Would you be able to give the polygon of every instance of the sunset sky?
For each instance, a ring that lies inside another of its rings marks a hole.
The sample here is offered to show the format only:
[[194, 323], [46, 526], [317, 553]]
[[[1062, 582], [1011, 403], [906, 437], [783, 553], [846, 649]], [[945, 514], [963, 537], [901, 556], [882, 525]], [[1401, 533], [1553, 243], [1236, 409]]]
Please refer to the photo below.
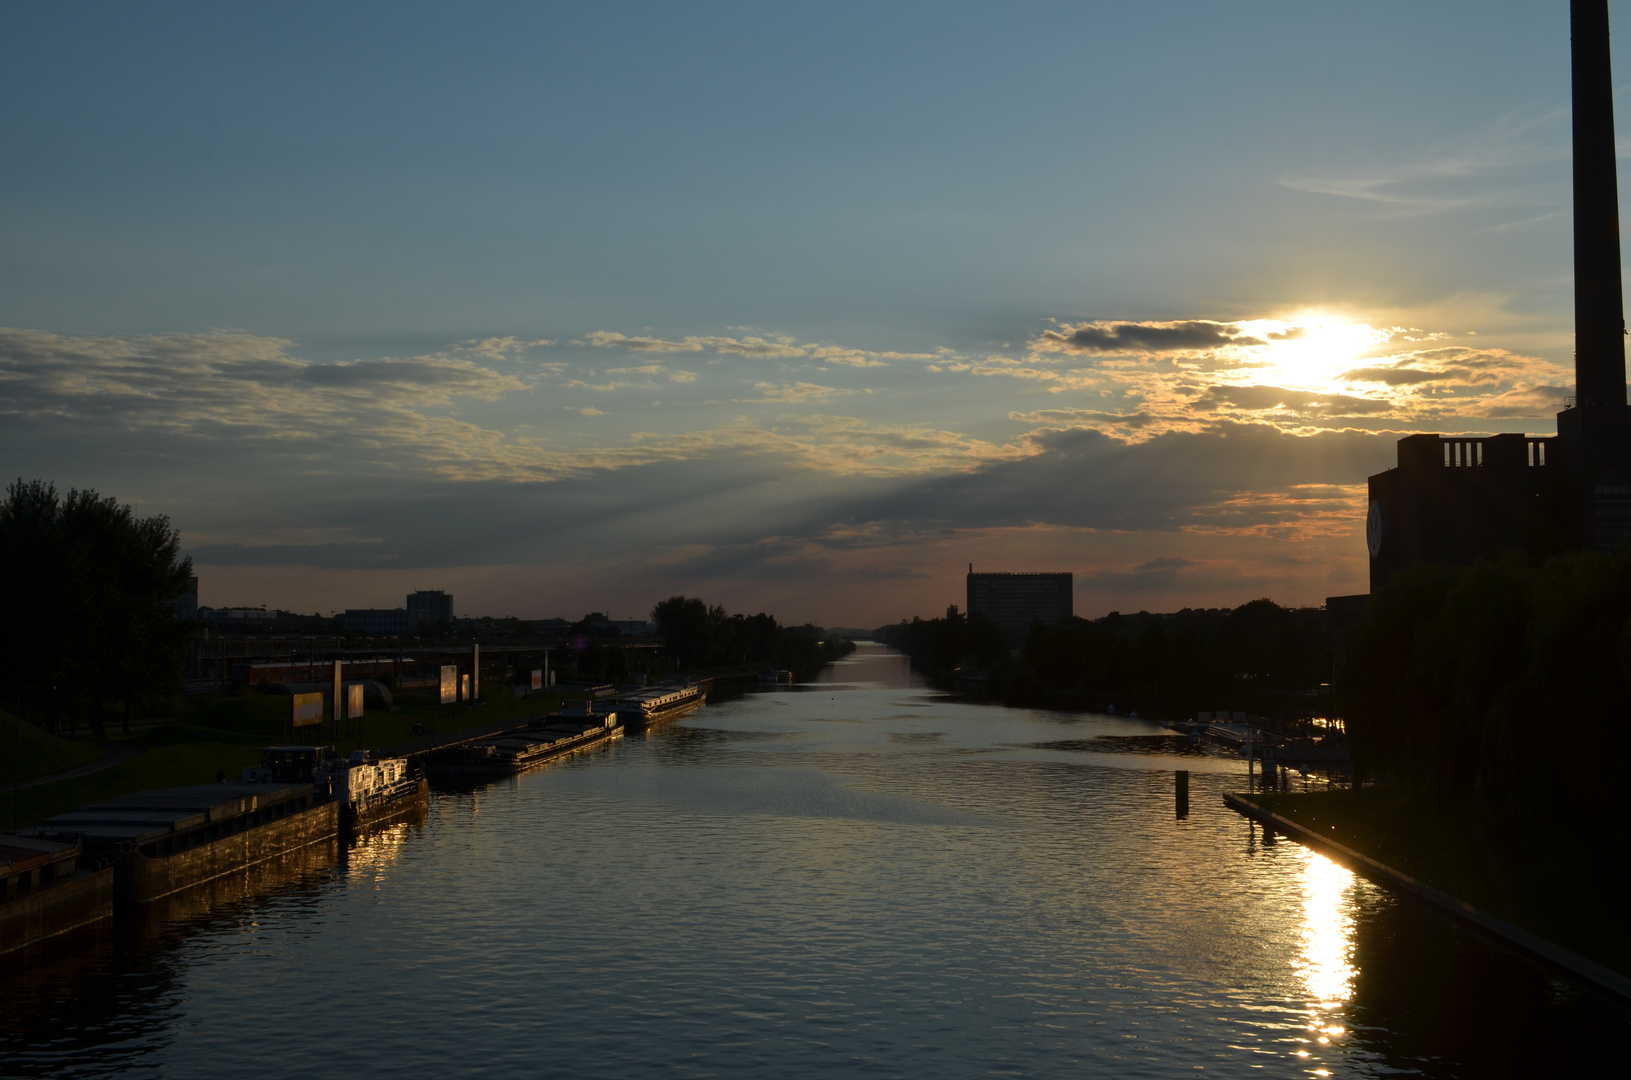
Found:
[[[1299, 605], [1365, 589], [1364, 486], [1409, 431], [1549, 433], [1572, 384], [1568, 11], [1566, 3], [763, 4], [7, 4], [0, 10], [0, 458], [7, 474], [97, 490], [171, 516], [198, 568], [202, 603], [321, 611], [400, 604], [410, 588], [447, 588], [462, 615], [641, 615], [676, 591], [788, 620], [863, 627], [961, 604], [964, 570], [1072, 570], [1078, 614], [1237, 604], [1262, 595]], [[1630, 28], [1617, 41], [1615, 69], [1631, 81]]]

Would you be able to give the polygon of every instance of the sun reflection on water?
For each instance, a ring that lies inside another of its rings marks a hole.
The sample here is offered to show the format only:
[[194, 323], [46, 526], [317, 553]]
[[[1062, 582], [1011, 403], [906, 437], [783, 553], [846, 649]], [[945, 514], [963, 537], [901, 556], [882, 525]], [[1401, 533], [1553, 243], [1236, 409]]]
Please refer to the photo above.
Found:
[[[1309, 995], [1321, 1010], [1333, 1009], [1350, 1000], [1356, 970], [1352, 963], [1354, 922], [1346, 896], [1356, 880], [1354, 874], [1320, 854], [1305, 848], [1299, 848], [1305, 861], [1302, 876], [1304, 922], [1301, 931], [1301, 953], [1297, 962], [1297, 971]], [[1344, 1032], [1341, 1027], [1322, 1025], [1316, 1028], [1321, 1044]]]

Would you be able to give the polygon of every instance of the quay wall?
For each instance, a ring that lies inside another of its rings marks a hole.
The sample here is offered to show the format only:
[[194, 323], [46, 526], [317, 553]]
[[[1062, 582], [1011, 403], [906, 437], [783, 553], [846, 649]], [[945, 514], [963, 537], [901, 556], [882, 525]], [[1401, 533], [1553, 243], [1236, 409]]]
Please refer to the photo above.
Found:
[[169, 855], [149, 856], [139, 851], [129, 852], [115, 863], [117, 894], [120, 898], [145, 903], [277, 857], [310, 844], [338, 835], [338, 805], [330, 801], [240, 832], [228, 834], [210, 842]]
[[1588, 982], [1599, 991], [1624, 1001], [1631, 1000], [1631, 978], [1598, 964], [1357, 851], [1271, 811], [1239, 795], [1226, 793], [1223, 801], [1232, 810], [1324, 854], [1353, 871], [1377, 883], [1413, 895], [1551, 967]]
[[115, 871], [110, 867], [82, 870], [72, 878], [26, 893], [0, 904], [0, 955], [100, 921], [112, 916], [115, 891]]

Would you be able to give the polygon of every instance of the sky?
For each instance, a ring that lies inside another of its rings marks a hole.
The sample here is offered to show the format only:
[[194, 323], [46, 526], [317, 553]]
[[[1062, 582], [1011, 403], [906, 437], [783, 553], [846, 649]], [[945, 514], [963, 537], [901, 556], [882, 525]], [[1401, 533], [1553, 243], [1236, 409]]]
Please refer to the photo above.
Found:
[[[639, 617], [676, 592], [791, 622], [867, 627], [962, 604], [966, 569], [1074, 572], [1077, 615], [1239, 604], [1261, 596], [1297, 606], [1366, 589], [1365, 477], [1393, 465], [1396, 439], [1413, 431], [1550, 433], [1573, 383], [1567, 3], [344, 4], [12, 4], [0, 6], [0, 458], [6, 475], [95, 490], [171, 518], [198, 570], [201, 604], [320, 611], [399, 606], [412, 588], [447, 589], [459, 615]], [[1625, 36], [1614, 49], [1616, 71], [1631, 73]]]

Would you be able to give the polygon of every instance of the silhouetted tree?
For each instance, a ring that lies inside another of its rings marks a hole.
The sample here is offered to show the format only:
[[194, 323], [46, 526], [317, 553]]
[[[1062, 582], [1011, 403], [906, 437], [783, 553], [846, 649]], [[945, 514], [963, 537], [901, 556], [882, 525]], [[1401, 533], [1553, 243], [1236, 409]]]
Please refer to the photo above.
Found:
[[90, 490], [71, 490], [64, 501], [49, 482], [17, 480], [0, 505], [0, 590], [4, 614], [0, 621], [0, 694], [26, 708], [44, 706], [58, 717], [87, 714], [96, 735], [103, 735], [102, 706], [118, 700], [132, 706], [179, 690], [191, 626], [177, 621], [173, 604], [187, 587], [192, 562], [179, 556], [179, 536], [164, 515], [138, 518], [130, 507]]

